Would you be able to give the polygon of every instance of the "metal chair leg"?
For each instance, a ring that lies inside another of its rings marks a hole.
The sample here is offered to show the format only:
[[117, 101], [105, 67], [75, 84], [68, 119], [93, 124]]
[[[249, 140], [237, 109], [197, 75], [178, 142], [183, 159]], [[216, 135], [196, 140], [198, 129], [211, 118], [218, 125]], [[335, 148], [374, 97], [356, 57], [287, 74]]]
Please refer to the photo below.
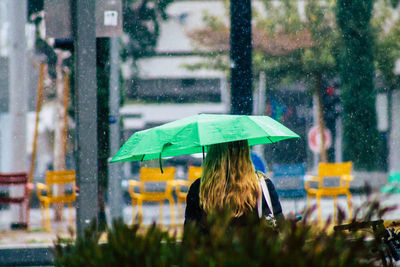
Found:
[[162, 222], [163, 218], [163, 201], [159, 201], [159, 225], [162, 226], [163, 224], [163, 220]]
[[132, 210], [132, 227], [135, 223], [135, 212], [136, 214], [135, 209], [135, 201], [134, 203], [133, 198], [131, 202]]
[[174, 227], [175, 227], [175, 202], [173, 198], [170, 198], [169, 201], [170, 206], [170, 210], [171, 216], [170, 214], [171, 220], [171, 226]]
[[321, 197], [317, 195], [316, 197], [318, 209], [318, 222], [320, 223], [322, 222], [321, 207]]
[[44, 209], [44, 205], [42, 201], [40, 201], [40, 205], [41, 219], [41, 224], [43, 231], [45, 228], [45, 218]]
[[141, 199], [137, 201], [138, 211], [137, 215], [138, 217], [138, 222], [141, 223], [143, 218], [143, 211], [142, 206], [143, 202]]
[[51, 231], [50, 218], [50, 203], [46, 202], [45, 203], [45, 211], [46, 217], [45, 215], [46, 219], [46, 231], [49, 232]]
[[333, 221], [336, 222], [336, 211], [338, 207], [337, 204], [337, 196], [334, 196], [333, 198], [334, 202], [333, 217]]
[[[181, 201], [178, 197], [177, 201], [178, 217], [178, 222], [181, 222], [182, 221], [183, 205], [183, 201]], [[182, 203], [182, 207], [181, 205]]]
[[350, 193], [349, 193], [345, 195], [348, 197], [347, 198], [349, 213], [349, 221], [353, 220], [352, 219], [352, 208], [353, 210], [352, 202], [352, 198]]
[[69, 202], [68, 204], [69, 208], [69, 212], [70, 224], [71, 228], [73, 228], [73, 209], [72, 202]]

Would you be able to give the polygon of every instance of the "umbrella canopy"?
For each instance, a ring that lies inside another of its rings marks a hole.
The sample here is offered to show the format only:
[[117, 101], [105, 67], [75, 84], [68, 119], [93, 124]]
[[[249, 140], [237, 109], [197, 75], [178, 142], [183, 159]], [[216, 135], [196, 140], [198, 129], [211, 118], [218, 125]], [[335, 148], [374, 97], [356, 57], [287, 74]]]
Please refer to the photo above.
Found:
[[115, 155], [110, 162], [129, 161], [140, 161], [203, 152], [204, 146], [220, 143], [243, 140], [247, 140], [250, 146], [255, 145], [273, 143], [286, 139], [293, 138], [300, 138], [297, 134], [278, 122], [267, 116], [228, 115], [216, 114], [200, 114], [181, 119], [152, 128], [134, 133]]

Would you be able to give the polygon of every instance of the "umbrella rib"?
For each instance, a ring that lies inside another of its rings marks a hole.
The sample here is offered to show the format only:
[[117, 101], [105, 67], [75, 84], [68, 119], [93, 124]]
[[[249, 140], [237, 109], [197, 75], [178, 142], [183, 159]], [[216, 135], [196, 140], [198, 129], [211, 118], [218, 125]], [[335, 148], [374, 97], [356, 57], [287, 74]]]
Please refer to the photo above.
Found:
[[268, 135], [267, 138], [271, 143], [274, 143], [270, 138]]
[[[268, 140], [272, 143], [276, 143], [274, 142], [270, 139], [270, 136], [266, 136]], [[264, 131], [265, 131], [261, 126], [256, 123], [255, 124], [256, 126], [260, 128]], [[254, 122], [254, 121], [253, 120], [253, 122]]]

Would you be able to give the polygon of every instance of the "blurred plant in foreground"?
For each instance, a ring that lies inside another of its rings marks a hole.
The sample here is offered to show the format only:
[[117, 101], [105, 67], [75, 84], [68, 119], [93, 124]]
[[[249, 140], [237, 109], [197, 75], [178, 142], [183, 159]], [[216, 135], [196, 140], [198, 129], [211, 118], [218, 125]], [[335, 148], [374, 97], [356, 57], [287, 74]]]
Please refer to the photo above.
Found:
[[[55, 245], [56, 257], [56, 266], [186, 266], [358, 266], [374, 266], [382, 264], [380, 251], [382, 242], [368, 232], [362, 231], [347, 233], [343, 231], [332, 231], [330, 219], [323, 225], [317, 225], [310, 221], [314, 208], [305, 212], [303, 221], [297, 222], [293, 217], [280, 222], [278, 228], [272, 228], [264, 221], [259, 222], [257, 218], [251, 219], [245, 227], [230, 227], [228, 212], [223, 212], [209, 217], [207, 231], [202, 233], [195, 225], [187, 225], [183, 234], [182, 239], [178, 238], [176, 232], [172, 235], [153, 224], [143, 232], [138, 224], [131, 226], [126, 225], [121, 221], [114, 221], [113, 227], [107, 230], [107, 242], [98, 242], [101, 234], [94, 231], [95, 226], [88, 230], [83, 238], [78, 239], [74, 242], [58, 240]], [[379, 201], [372, 200], [356, 212], [358, 216], [363, 212], [364, 216], [356, 221], [364, 222], [376, 218], [380, 218], [394, 207], [386, 208], [380, 207]], [[344, 212], [339, 212], [338, 219], [339, 225], [345, 220]]]

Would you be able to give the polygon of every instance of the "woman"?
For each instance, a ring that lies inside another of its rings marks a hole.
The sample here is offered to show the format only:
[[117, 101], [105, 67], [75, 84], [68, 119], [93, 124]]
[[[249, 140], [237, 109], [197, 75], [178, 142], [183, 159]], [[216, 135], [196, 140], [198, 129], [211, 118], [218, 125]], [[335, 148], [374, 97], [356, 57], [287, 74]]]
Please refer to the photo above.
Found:
[[[275, 217], [283, 217], [281, 205], [273, 184], [263, 173], [255, 171], [250, 156], [249, 146], [247, 140], [233, 142], [210, 145], [208, 148], [207, 155], [203, 164], [203, 172], [201, 178], [194, 181], [189, 190], [187, 197], [187, 204], [185, 214], [185, 225], [191, 222], [198, 224], [201, 228], [205, 227], [207, 215], [213, 211], [228, 207], [231, 212], [232, 225], [244, 225], [249, 216], [258, 216], [257, 211], [257, 203], [261, 194], [260, 179], [265, 178], [270, 195]], [[262, 210], [264, 215], [271, 214], [263, 196]]]

